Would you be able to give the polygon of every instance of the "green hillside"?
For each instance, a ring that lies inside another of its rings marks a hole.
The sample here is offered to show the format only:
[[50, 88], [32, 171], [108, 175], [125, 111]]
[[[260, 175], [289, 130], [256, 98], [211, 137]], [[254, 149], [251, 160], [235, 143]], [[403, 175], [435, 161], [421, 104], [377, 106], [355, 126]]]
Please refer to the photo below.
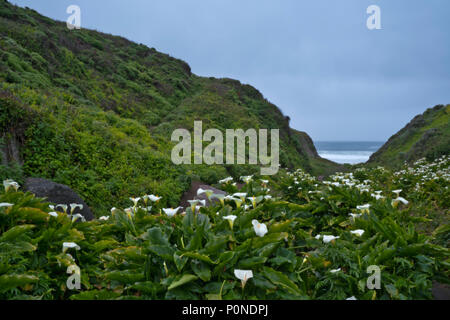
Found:
[[179, 128], [192, 129], [195, 120], [203, 120], [204, 128], [255, 128], [280, 129], [280, 161], [283, 167], [300, 167], [314, 174], [330, 173], [336, 165], [319, 158], [309, 136], [289, 128], [289, 121], [276, 106], [267, 101], [257, 89], [234, 80], [198, 77], [192, 73], [188, 64], [140, 44], [134, 43], [123, 38], [90, 30], [68, 30], [65, 23], [52, 20], [30, 9], [23, 9], [1, 0], [0, 5], [0, 142], [1, 146], [0, 179], [12, 178], [22, 182], [24, 177], [33, 176], [48, 178], [74, 188], [98, 214], [126, 201], [129, 196], [150, 192], [162, 195], [165, 205], [175, 206], [182, 194], [189, 186], [192, 179], [199, 179], [207, 183], [216, 183], [218, 179], [231, 175], [235, 177], [260, 170], [254, 166], [174, 166], [170, 159], [172, 130]]
[[377, 152], [373, 154], [369, 160], [368, 164], [379, 164], [394, 167], [399, 167], [404, 161], [411, 163], [421, 158], [428, 158], [428, 160], [432, 160], [442, 155], [446, 155], [450, 154], [450, 106], [439, 105], [429, 109], [422, 114], [417, 116], [401, 130], [387, 141]]

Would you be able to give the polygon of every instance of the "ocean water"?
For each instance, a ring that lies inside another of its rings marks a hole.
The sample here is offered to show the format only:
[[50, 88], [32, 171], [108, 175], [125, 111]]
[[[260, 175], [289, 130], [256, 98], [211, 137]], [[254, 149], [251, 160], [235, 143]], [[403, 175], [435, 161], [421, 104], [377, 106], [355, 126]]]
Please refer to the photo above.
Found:
[[378, 150], [385, 142], [349, 141], [316, 141], [314, 143], [319, 154], [323, 158], [328, 159], [335, 162], [343, 164], [345, 163], [354, 164], [366, 162], [372, 154]]

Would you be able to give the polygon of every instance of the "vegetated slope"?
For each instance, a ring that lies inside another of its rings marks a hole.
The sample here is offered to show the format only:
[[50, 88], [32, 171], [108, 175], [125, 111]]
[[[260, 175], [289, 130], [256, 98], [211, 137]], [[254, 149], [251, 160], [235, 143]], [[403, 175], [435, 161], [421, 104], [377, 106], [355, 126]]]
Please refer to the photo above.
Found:
[[170, 137], [173, 130], [180, 127], [191, 129], [195, 120], [203, 120], [204, 128], [255, 128], [280, 129], [280, 160], [284, 167], [300, 167], [317, 174], [328, 170], [335, 165], [327, 162], [324, 167], [311, 143], [304, 144], [298, 133], [289, 127], [289, 121], [276, 106], [267, 101], [255, 88], [230, 79], [203, 78], [192, 74], [188, 64], [140, 44], [118, 37], [91, 30], [68, 30], [65, 23], [54, 21], [28, 8], [24, 9], [0, 0], [0, 135], [1, 153], [0, 178], [12, 178], [22, 181], [25, 176], [45, 177], [70, 186], [80, 193], [97, 213], [108, 209], [114, 204], [123, 204], [129, 196], [150, 192], [162, 195], [165, 206], [176, 206], [184, 190], [189, 187], [191, 179], [200, 179], [210, 184], [228, 175], [237, 176], [254, 172], [259, 168], [247, 166], [174, 166], [170, 159]]
[[402, 129], [388, 140], [379, 150], [370, 157], [368, 163], [380, 164], [393, 167], [398, 167], [405, 161], [410, 163], [421, 158], [425, 157], [429, 160], [433, 160], [442, 155], [446, 155], [450, 154], [450, 106], [438, 105], [433, 108], [428, 109], [422, 114], [417, 116]]

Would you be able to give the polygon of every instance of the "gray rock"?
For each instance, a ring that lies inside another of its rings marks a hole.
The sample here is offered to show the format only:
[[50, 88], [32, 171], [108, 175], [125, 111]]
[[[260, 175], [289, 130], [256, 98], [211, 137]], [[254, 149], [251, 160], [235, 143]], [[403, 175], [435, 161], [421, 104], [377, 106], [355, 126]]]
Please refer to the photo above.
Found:
[[46, 198], [48, 202], [50, 202], [56, 205], [59, 204], [66, 204], [70, 208], [71, 203], [79, 204], [83, 204], [83, 210], [80, 211], [79, 208], [75, 209], [74, 214], [80, 213], [87, 221], [92, 220], [95, 218], [93, 214], [88, 206], [81, 198], [78, 194], [69, 187], [65, 185], [56, 183], [52, 181], [44, 179], [38, 178], [28, 178], [25, 182], [23, 189], [30, 192], [34, 194], [38, 197]]

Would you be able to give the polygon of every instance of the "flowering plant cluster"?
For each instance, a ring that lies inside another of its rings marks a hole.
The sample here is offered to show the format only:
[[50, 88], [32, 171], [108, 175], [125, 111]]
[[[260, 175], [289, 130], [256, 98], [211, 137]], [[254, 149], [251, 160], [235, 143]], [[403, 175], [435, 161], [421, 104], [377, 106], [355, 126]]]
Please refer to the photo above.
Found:
[[[449, 156], [445, 157], [429, 164], [422, 161], [396, 174], [382, 168], [360, 169], [350, 173], [338, 173], [321, 181], [299, 170], [292, 172], [279, 171], [280, 184], [254, 176], [239, 177], [243, 183], [240, 189], [232, 177], [221, 180], [218, 185], [229, 195], [219, 195], [210, 190], [199, 189], [198, 194], [205, 194], [212, 206], [207, 207], [204, 200], [192, 199], [188, 208], [164, 208], [156, 194], [130, 198], [130, 207], [124, 209], [112, 208], [111, 213], [93, 221], [85, 221], [74, 213], [78, 204], [52, 206], [31, 194], [21, 192], [17, 182], [6, 180], [0, 196], [0, 299], [306, 299], [431, 299], [432, 280], [449, 281], [448, 221], [430, 231], [422, 226], [432, 224], [432, 211], [436, 210], [448, 220]], [[81, 286], [79, 290], [67, 289], [67, 268], [75, 265], [80, 269]], [[380, 287], [375, 288], [368, 286], [369, 269], [374, 266], [381, 271]]]

